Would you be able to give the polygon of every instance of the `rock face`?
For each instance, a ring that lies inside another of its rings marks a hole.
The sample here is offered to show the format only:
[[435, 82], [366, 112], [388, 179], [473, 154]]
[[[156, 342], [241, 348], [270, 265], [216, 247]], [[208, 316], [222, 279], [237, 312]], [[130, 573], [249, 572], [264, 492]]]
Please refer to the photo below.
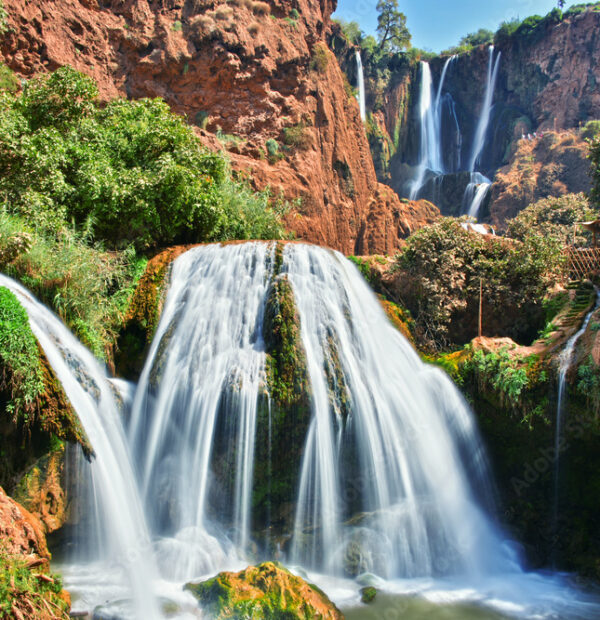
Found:
[[35, 555], [46, 561], [50, 559], [42, 527], [38, 519], [12, 499], [0, 487], [0, 539], [4, 552], [10, 555], [17, 555], [24, 556]]
[[[546, 20], [531, 33], [514, 35], [498, 41], [494, 51], [494, 61], [500, 57], [490, 125], [477, 169], [492, 179], [497, 170], [510, 162], [516, 143], [523, 133], [577, 128], [579, 124], [600, 117], [600, 66], [594, 60], [600, 56], [600, 13], [591, 10], [558, 22]], [[368, 125], [370, 144], [379, 180], [391, 186], [402, 196], [408, 194], [408, 182], [415, 177], [420, 145], [419, 104], [420, 73], [418, 64], [401, 57], [390, 60], [389, 75], [370, 64], [368, 54], [363, 60], [366, 76], [368, 110], [372, 112]], [[440, 182], [430, 182], [419, 194], [438, 205], [444, 214], [455, 215], [467, 181], [454, 173], [467, 170], [485, 92], [490, 55], [488, 46], [481, 46], [458, 57], [448, 65], [441, 102], [442, 125], [441, 140], [445, 172], [451, 174], [440, 190]], [[334, 32], [330, 41], [350, 80], [354, 84], [353, 50]], [[438, 87], [447, 57], [438, 57], [430, 61], [434, 87]], [[568, 163], [559, 161], [558, 165], [576, 166], [584, 177], [589, 166], [579, 158]], [[582, 191], [583, 180], [573, 180], [574, 186], [561, 179], [570, 192]]]
[[562, 196], [569, 193], [590, 192], [591, 180], [589, 175], [588, 146], [576, 131], [557, 132], [547, 132], [540, 138], [532, 140], [519, 140], [515, 153], [511, 156], [509, 164], [498, 171], [492, 187], [489, 216], [493, 225], [500, 226], [530, 204], [548, 196]]
[[420, 206], [399, 204], [396, 195], [378, 183], [357, 102], [345, 86], [345, 79], [326, 42], [334, 0], [209, 1], [201, 0], [160, 1], [136, 0], [60, 0], [51, 6], [41, 0], [16, 0], [7, 7], [10, 30], [1, 46], [3, 61], [24, 78], [68, 63], [97, 79], [102, 97], [163, 97], [175, 111], [187, 115], [207, 144], [229, 150], [234, 168], [248, 172], [258, 188], [270, 187], [273, 193], [298, 202], [288, 219], [289, 228], [306, 240], [331, 246], [347, 253], [392, 252], [423, 217], [413, 218]]
[[205, 609], [217, 620], [232, 618], [249, 617], [256, 619], [283, 618], [291, 620], [319, 619], [326, 620], [343, 620], [343, 615], [321, 590], [289, 572], [279, 564], [268, 562], [255, 567], [250, 567], [238, 573], [221, 573], [214, 578], [198, 584], [188, 584], [184, 587], [191, 592]]

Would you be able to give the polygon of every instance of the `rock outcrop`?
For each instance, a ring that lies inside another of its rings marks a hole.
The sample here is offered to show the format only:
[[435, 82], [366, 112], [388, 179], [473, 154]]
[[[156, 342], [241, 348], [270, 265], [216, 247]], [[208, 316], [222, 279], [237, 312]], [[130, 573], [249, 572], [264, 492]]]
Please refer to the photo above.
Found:
[[591, 180], [589, 173], [588, 146], [577, 131], [558, 132], [546, 132], [541, 137], [530, 140], [519, 140], [507, 166], [502, 167], [497, 173], [491, 191], [489, 216], [493, 226], [502, 227], [507, 220], [514, 217], [523, 209], [540, 199], [551, 196], [556, 197], [571, 193], [590, 192]]
[[278, 563], [268, 562], [255, 567], [250, 567], [238, 573], [221, 573], [214, 578], [198, 584], [188, 584], [184, 587], [191, 592], [205, 609], [217, 620], [242, 617], [251, 617], [257, 619], [280, 618], [303, 620], [307, 618], [318, 618], [324, 620], [343, 620], [343, 615], [321, 590], [289, 572]]
[[335, 2], [328, 0], [215, 1], [187, 0], [163, 2], [146, 0], [61, 0], [50, 5], [42, 0], [16, 0], [7, 7], [10, 30], [1, 43], [2, 59], [23, 78], [69, 64], [97, 79], [102, 97], [161, 97], [198, 127], [198, 132], [208, 146], [228, 149], [234, 168], [250, 175], [257, 188], [271, 187], [273, 194], [297, 202], [288, 219], [289, 228], [305, 240], [330, 246], [347, 253], [392, 252], [423, 217], [413, 218], [420, 205], [402, 205], [393, 192], [378, 184], [356, 99], [345, 88], [345, 79], [333, 54], [327, 48], [326, 39]]
[[10, 555], [29, 556], [33, 555], [47, 563], [50, 558], [42, 526], [38, 519], [12, 499], [0, 487], [0, 539], [4, 552]]

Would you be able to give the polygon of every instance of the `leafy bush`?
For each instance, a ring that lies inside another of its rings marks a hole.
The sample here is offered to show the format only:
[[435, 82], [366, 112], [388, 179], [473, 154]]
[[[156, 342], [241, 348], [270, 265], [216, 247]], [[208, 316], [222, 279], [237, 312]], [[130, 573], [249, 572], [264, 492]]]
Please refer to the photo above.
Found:
[[286, 146], [301, 149], [307, 149], [312, 143], [310, 134], [308, 133], [304, 124], [301, 123], [293, 126], [284, 128], [283, 133], [283, 141]]
[[16, 93], [19, 88], [20, 83], [17, 77], [11, 69], [4, 64], [0, 63], [0, 91], [6, 91], [10, 93]]
[[[132, 243], [138, 251], [178, 243], [208, 241], [230, 238], [231, 217], [222, 208], [226, 192], [240, 191], [240, 196], [249, 196], [242, 183], [231, 183], [229, 166], [223, 155], [206, 150], [182, 118], [171, 113], [162, 100], [112, 101], [102, 109], [96, 102], [97, 90], [93, 80], [66, 66], [52, 74], [28, 82], [21, 96], [0, 95], [0, 196], [7, 208], [33, 222], [39, 230], [57, 232], [70, 220], [113, 248], [124, 248]], [[277, 228], [278, 216], [268, 208], [262, 221], [269, 219], [269, 235]], [[248, 222], [249, 227], [258, 232], [255, 223]], [[278, 238], [285, 234], [280, 224]]]
[[310, 68], [318, 73], [322, 74], [326, 72], [328, 66], [329, 60], [329, 54], [327, 49], [324, 45], [319, 43], [314, 47], [312, 56], [310, 64]]
[[593, 140], [598, 137], [600, 137], [600, 120], [592, 120], [587, 122], [581, 130], [581, 135], [584, 139], [589, 140]]
[[68, 229], [63, 229], [58, 236], [33, 230], [22, 218], [0, 212], [0, 258], [5, 254], [4, 249], [12, 246], [12, 240], [27, 231], [30, 236], [29, 248], [0, 263], [2, 271], [19, 280], [43, 302], [53, 308], [97, 357], [106, 359], [116, 339], [116, 334], [131, 294], [145, 264], [145, 259], [137, 257], [131, 250], [123, 252], [105, 252], [100, 247], [91, 246], [85, 237]]
[[0, 287], [0, 388], [10, 393], [11, 401], [6, 407], [7, 411], [12, 415], [15, 422], [19, 420], [27, 424], [30, 420], [30, 414], [34, 409], [34, 402], [44, 391], [43, 375], [37, 341], [31, 330], [27, 314], [13, 293], [5, 287]]
[[587, 197], [581, 193], [542, 199], [528, 207], [507, 223], [507, 236], [523, 241], [531, 235], [536, 234], [548, 239], [553, 239], [562, 245], [569, 245], [573, 243], [580, 246], [591, 244], [592, 234], [579, 226], [575, 227], [576, 223], [595, 219], [597, 215], [596, 211], [590, 207]]
[[481, 282], [486, 306], [486, 325], [495, 331], [492, 335], [509, 336], [519, 340], [532, 340], [544, 323], [543, 300], [547, 289], [562, 276], [564, 261], [561, 244], [555, 239], [530, 234], [521, 242], [512, 242], [499, 238], [488, 238], [465, 231], [455, 219], [445, 218], [411, 236], [401, 254], [396, 258], [396, 269], [401, 272], [407, 296], [405, 303], [411, 311], [424, 340], [434, 349], [443, 348], [454, 342], [462, 344], [470, 340], [476, 333], [476, 322]]
[[335, 22], [338, 23], [341, 28], [342, 32], [348, 41], [349, 42], [354, 45], [359, 45], [364, 37], [364, 34], [361, 29], [359, 24], [354, 21], [346, 21], [342, 19], [336, 19]]
[[600, 137], [598, 137], [591, 143], [590, 147], [589, 158], [591, 162], [592, 188], [590, 194], [590, 198], [593, 204], [598, 208], [600, 207]]
[[298, 10], [296, 8], [292, 8], [289, 14], [289, 17], [294, 20], [298, 20], [300, 18], [300, 14]]

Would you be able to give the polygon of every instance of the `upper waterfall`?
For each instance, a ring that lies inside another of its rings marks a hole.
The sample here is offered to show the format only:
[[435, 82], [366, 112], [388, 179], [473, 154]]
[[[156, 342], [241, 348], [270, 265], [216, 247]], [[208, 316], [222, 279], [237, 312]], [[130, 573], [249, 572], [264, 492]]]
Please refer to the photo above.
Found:
[[360, 109], [360, 113], [362, 121], [366, 121], [366, 99], [364, 77], [364, 73], [360, 51], [357, 49], [356, 54], [357, 69], [358, 81], [358, 88], [359, 90], [358, 97]]
[[449, 66], [457, 57], [452, 55], [445, 61], [437, 91], [434, 90], [430, 65], [426, 62], [421, 62], [421, 80], [419, 102], [420, 137], [419, 163], [416, 175], [410, 186], [410, 199], [416, 199], [425, 181], [426, 173], [430, 171], [438, 175], [445, 173], [444, 158], [442, 152], [442, 98], [443, 88]]
[[475, 135], [468, 168], [469, 172], [474, 172], [477, 164], [478, 164], [484, 147], [490, 121], [494, 94], [501, 56], [499, 51], [494, 61], [494, 45], [489, 46], [489, 55], [486, 86], [484, 97]]

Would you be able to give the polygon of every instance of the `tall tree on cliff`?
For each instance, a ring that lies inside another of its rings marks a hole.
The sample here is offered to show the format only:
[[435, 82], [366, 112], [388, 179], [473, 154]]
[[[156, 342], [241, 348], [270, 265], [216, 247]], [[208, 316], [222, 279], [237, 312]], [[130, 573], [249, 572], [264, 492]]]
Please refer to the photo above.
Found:
[[384, 51], [397, 52], [410, 47], [411, 35], [406, 25], [406, 17], [398, 8], [398, 0], [379, 0], [377, 5], [378, 17], [378, 21], [377, 32], [379, 36], [379, 50]]

